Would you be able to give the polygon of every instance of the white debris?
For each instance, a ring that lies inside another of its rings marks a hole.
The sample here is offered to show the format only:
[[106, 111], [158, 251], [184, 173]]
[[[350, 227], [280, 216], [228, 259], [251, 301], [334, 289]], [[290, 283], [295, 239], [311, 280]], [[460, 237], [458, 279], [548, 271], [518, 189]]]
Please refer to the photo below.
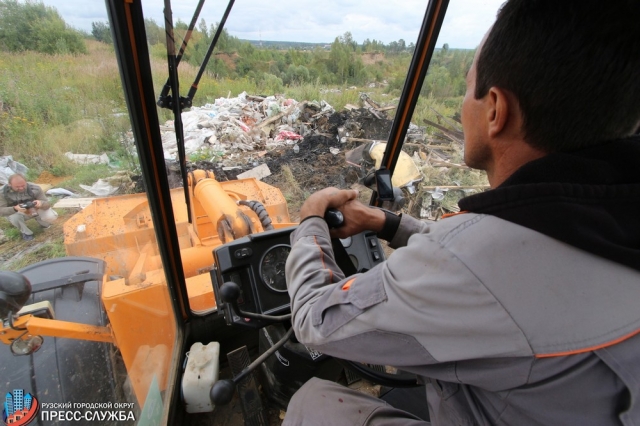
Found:
[[100, 155], [92, 154], [77, 154], [69, 152], [65, 152], [65, 156], [75, 163], [84, 165], [91, 164], [109, 164], [109, 159], [106, 153]]
[[[333, 107], [324, 101], [302, 102], [278, 96], [270, 96], [265, 98], [250, 96], [244, 92], [234, 98], [219, 98], [201, 107], [193, 107], [188, 111], [182, 113], [185, 152], [187, 156], [209, 150], [224, 156], [237, 152], [244, 152], [273, 147], [289, 145], [292, 139], [300, 139], [314, 132], [315, 126], [308, 125], [323, 116], [328, 116], [334, 113]], [[174, 122], [171, 120], [160, 126], [165, 159], [176, 160], [178, 153]]]
[[100, 196], [107, 196], [115, 194], [118, 190], [118, 188], [111, 185], [106, 181], [100, 178], [97, 182], [90, 186], [81, 184], [79, 186], [83, 189], [95, 195]]
[[258, 180], [271, 175], [271, 172], [269, 168], [266, 164], [262, 164], [252, 169], [238, 175], [237, 176], [238, 179], [255, 178]]
[[126, 191], [130, 189], [134, 184], [131, 178], [131, 172], [126, 170], [120, 170], [110, 177], [104, 179], [100, 179], [91, 186], [83, 185], [79, 185], [81, 188], [98, 196], [108, 196], [117, 193], [121, 188]]
[[77, 195], [70, 191], [66, 189], [62, 188], [52, 188], [47, 191], [46, 190], [46, 194], [52, 196], [73, 197], [77, 197]]
[[22, 164], [18, 162], [13, 160], [12, 156], [2, 156], [0, 159], [0, 184], [4, 185], [8, 182], [8, 178], [13, 174], [18, 173], [26, 175], [28, 168]]

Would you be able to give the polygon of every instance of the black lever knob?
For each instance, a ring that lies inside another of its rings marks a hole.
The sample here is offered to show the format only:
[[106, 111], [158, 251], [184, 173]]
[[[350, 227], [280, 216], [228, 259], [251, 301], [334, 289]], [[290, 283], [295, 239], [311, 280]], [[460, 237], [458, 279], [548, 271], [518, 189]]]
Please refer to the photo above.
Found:
[[223, 302], [228, 303], [236, 303], [239, 298], [241, 294], [241, 290], [239, 286], [234, 282], [229, 281], [223, 284], [220, 289], [220, 295]]
[[232, 399], [235, 391], [235, 384], [233, 380], [218, 380], [212, 387], [210, 391], [210, 399], [214, 405], [225, 405], [229, 403]]
[[339, 210], [335, 209], [328, 209], [325, 213], [324, 218], [329, 228], [337, 228], [341, 227], [344, 223], [344, 215]]
[[15, 272], [7, 271], [0, 271], [0, 320], [6, 319], [10, 312], [17, 313], [24, 305], [28, 300], [31, 294], [32, 288], [28, 279], [23, 275]]

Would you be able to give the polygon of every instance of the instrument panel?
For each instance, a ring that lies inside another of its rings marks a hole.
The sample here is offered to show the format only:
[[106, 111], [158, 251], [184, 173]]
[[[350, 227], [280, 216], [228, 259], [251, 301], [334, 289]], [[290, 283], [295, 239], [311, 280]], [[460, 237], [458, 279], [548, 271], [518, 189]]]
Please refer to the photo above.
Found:
[[262, 257], [259, 268], [261, 281], [270, 289], [276, 292], [287, 292], [287, 287], [285, 275], [285, 267], [287, 258], [291, 250], [291, 246], [287, 244], [280, 244], [272, 247], [267, 250]]
[[[225, 282], [231, 281], [237, 284], [241, 290], [238, 305], [242, 311], [266, 315], [282, 315], [290, 312], [290, 308], [285, 273], [286, 261], [291, 249], [290, 235], [294, 227], [260, 233], [241, 238], [214, 249], [215, 267], [210, 271], [219, 314], [224, 315], [227, 323], [252, 328], [261, 328], [275, 321], [241, 318], [233, 313], [229, 306], [220, 298], [220, 289]], [[374, 232], [365, 232], [342, 240], [332, 240], [337, 263], [347, 275], [368, 270], [384, 260], [384, 253]]]

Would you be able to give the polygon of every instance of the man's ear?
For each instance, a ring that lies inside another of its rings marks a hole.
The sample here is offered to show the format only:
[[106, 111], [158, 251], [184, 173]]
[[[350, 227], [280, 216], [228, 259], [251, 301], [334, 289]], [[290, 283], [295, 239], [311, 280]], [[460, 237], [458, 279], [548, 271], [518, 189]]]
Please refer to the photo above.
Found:
[[487, 112], [488, 116], [488, 133], [490, 137], [495, 137], [504, 132], [511, 125], [510, 121], [513, 117], [509, 116], [514, 113], [514, 106], [515, 99], [506, 91], [498, 87], [491, 87], [487, 95], [488, 108]]

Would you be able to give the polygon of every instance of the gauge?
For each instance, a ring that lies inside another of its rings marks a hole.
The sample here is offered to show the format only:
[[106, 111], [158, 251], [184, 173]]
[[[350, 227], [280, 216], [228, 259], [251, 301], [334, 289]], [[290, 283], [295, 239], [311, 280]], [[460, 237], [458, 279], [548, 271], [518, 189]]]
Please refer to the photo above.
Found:
[[263, 256], [260, 266], [260, 276], [267, 287], [276, 292], [286, 292], [287, 288], [285, 274], [285, 267], [286, 261], [291, 249], [290, 245], [277, 245], [269, 249]]

